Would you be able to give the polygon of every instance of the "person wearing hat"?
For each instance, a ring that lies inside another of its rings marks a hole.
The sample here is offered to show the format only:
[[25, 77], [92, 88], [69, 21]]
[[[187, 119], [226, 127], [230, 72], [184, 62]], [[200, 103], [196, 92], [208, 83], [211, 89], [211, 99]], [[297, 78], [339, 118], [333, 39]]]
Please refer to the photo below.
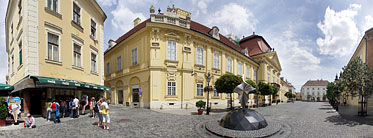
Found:
[[31, 116], [29, 112], [27, 115], [26, 115], [29, 120], [27, 121], [25, 121], [25, 127], [32, 128], [35, 126], [35, 121], [34, 117]]

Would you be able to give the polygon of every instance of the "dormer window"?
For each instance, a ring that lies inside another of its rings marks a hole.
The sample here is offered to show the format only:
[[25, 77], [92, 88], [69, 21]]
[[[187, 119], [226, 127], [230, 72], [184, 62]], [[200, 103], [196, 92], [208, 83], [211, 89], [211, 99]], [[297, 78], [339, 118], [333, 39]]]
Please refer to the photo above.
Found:
[[216, 39], [220, 40], [219, 34], [219, 30], [218, 27], [214, 26], [213, 26], [209, 33], [209, 34], [215, 38]]

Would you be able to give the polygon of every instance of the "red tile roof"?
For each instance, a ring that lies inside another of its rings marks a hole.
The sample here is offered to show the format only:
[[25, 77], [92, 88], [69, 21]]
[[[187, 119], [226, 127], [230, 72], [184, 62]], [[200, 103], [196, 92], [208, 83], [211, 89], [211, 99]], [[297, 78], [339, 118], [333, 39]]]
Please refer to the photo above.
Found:
[[329, 82], [326, 80], [310, 80], [306, 82], [303, 86], [327, 86]]
[[[264, 39], [263, 37], [257, 35], [253, 35], [242, 39], [240, 42], [241, 47], [235, 43], [231, 41], [223, 35], [219, 34], [220, 40], [215, 40], [219, 41], [235, 50], [242, 54], [241, 51], [243, 49], [242, 46], [247, 47], [249, 50], [249, 55], [251, 56], [256, 54], [265, 52], [270, 48], [268, 44]], [[149, 18], [138, 25], [120, 37], [115, 41], [118, 44], [129, 37], [133, 34], [145, 27], [147, 22], [150, 22], [150, 18]], [[199, 23], [192, 21], [191, 21], [190, 25], [190, 29], [203, 34], [210, 37], [214, 39], [209, 33], [211, 29]], [[116, 45], [107, 49], [105, 53], [109, 51], [115, 47]], [[258, 47], [265, 47], [262, 50]], [[251, 57], [247, 57], [250, 59], [255, 62]], [[262, 45], [261, 40], [265, 41]], [[254, 38], [259, 38], [257, 39], [252, 39]]]

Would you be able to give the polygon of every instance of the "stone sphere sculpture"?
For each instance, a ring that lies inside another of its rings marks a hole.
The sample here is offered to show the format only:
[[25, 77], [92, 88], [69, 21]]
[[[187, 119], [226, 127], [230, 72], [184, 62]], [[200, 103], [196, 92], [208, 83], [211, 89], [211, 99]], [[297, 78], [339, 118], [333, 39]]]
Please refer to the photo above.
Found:
[[258, 130], [267, 126], [268, 125], [264, 117], [255, 111], [250, 109], [246, 109], [246, 104], [249, 98], [249, 92], [255, 90], [251, 85], [245, 82], [243, 77], [243, 82], [234, 89], [234, 92], [238, 93], [240, 96], [241, 109], [239, 109], [231, 111], [225, 115], [223, 117], [220, 121], [220, 126], [230, 129], [235, 130], [245, 131], [254, 130]]

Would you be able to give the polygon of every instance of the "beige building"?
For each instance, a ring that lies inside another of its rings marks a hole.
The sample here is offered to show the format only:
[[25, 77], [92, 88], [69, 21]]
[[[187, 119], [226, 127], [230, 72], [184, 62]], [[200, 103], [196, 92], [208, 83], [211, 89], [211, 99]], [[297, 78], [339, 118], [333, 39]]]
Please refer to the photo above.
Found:
[[95, 0], [10, 0], [7, 9], [5, 22], [6, 32], [6, 50], [8, 54], [8, 66], [9, 84], [14, 85], [15, 89], [12, 93], [23, 98], [24, 111], [34, 114], [40, 114], [45, 111], [44, 102], [48, 99], [64, 99], [71, 98], [75, 96], [81, 98], [82, 95], [95, 96], [104, 95], [103, 91], [108, 89], [104, 87], [103, 72], [104, 68], [103, 64], [104, 38], [104, 22], [107, 18], [104, 12]]
[[322, 79], [318, 80], [308, 80], [303, 86], [302, 84], [301, 91], [301, 96], [303, 101], [327, 101], [326, 94], [327, 88], [326, 88], [329, 82], [327, 80], [323, 80]]
[[[361, 40], [357, 48], [354, 53], [349, 62], [358, 57], [362, 60], [362, 62], [367, 64], [369, 68], [373, 68], [373, 48], [372, 50], [373, 42], [373, 28], [367, 30]], [[361, 97], [359, 94], [353, 95], [349, 94], [343, 91], [339, 98], [342, 104], [345, 100], [347, 104], [352, 105], [360, 105], [359, 102]], [[373, 106], [373, 96], [368, 96], [366, 100], [367, 100], [367, 104], [369, 108]]]
[[[237, 41], [233, 34], [227, 37], [219, 33], [219, 28], [215, 26], [210, 28], [191, 20], [191, 13], [175, 7], [169, 7], [165, 13], [156, 13], [153, 5], [150, 9], [150, 18], [142, 22], [138, 18], [134, 20], [134, 28], [129, 31], [114, 41], [109, 41], [109, 47], [105, 52], [105, 86], [112, 89], [111, 98], [111, 103], [118, 104], [125, 104], [131, 106], [138, 106], [148, 108], [195, 108], [195, 102], [199, 100], [206, 100], [209, 95], [211, 108], [227, 107], [227, 101], [231, 95], [224, 94], [220, 94], [214, 91], [208, 95], [202, 89], [208, 85], [213, 86], [215, 81], [221, 76], [226, 73], [233, 73], [258, 82], [260, 81], [279, 84], [281, 67], [276, 53], [268, 44], [263, 37], [255, 34]], [[206, 82], [206, 76], [208, 73], [212, 73], [211, 83]], [[234, 104], [238, 105], [237, 94], [233, 94]]]

